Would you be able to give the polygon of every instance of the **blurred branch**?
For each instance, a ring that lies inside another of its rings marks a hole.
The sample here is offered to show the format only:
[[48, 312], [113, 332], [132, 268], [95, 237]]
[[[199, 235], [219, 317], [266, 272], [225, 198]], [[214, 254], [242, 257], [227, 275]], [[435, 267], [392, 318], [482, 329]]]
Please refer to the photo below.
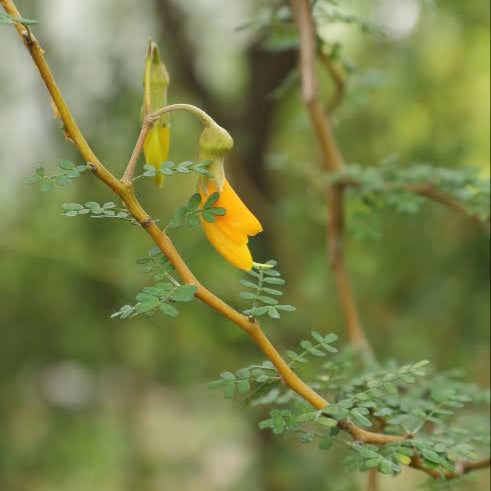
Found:
[[370, 470], [368, 474], [367, 491], [379, 491], [379, 474], [377, 470]]
[[430, 184], [409, 184], [404, 186], [405, 190], [425, 197], [433, 201], [441, 204], [469, 218], [489, 232], [491, 227], [489, 219], [487, 220], [483, 220], [478, 216], [469, 212], [469, 210], [461, 203], [449, 195], [443, 193]]
[[334, 83], [335, 87], [335, 92], [331, 97], [327, 105], [327, 112], [330, 114], [334, 112], [342, 103], [346, 92], [346, 83], [347, 83], [345, 75], [339, 65], [334, 61], [332, 57], [321, 51], [320, 50], [319, 55], [321, 61], [326, 68]]
[[[291, 0], [292, 7], [300, 32], [300, 67], [302, 78], [302, 89], [303, 99], [309, 113], [313, 129], [321, 151], [323, 164], [328, 173], [336, 173], [343, 169], [344, 162], [334, 137], [329, 119], [326, 115], [318, 96], [318, 83], [315, 70], [316, 48], [316, 41], [315, 28], [309, 0]], [[362, 347], [366, 353], [370, 353], [371, 349], [362, 327], [345, 262], [344, 249], [345, 212], [344, 205], [344, 186], [335, 183], [328, 186], [328, 243], [331, 263], [336, 279], [337, 288], [345, 318], [348, 335], [351, 345], [358, 347]]]
[[[491, 228], [490, 219], [483, 219], [471, 211], [462, 203], [453, 197], [437, 189], [434, 185], [422, 182], [414, 184], [398, 184], [388, 183], [384, 186], [386, 191], [402, 190], [419, 195], [449, 208], [466, 217], [484, 229], [485, 231], [490, 232]], [[362, 186], [360, 182], [351, 178], [346, 179], [342, 179], [337, 183], [348, 187], [358, 188]]]
[[[332, 174], [344, 168], [344, 162], [333, 135], [329, 119], [323, 111], [318, 98], [318, 84], [315, 69], [315, 27], [309, 0], [291, 0], [292, 7], [300, 32], [300, 66], [302, 77], [302, 94], [322, 153], [323, 163], [328, 173]], [[348, 332], [353, 345], [362, 346], [367, 350], [371, 350], [361, 327], [348, 276], [345, 267], [343, 254], [344, 210], [344, 197], [345, 183], [332, 183], [329, 188], [328, 204], [329, 208], [329, 242], [333, 267], [336, 275], [338, 287], [347, 320]], [[462, 471], [447, 475], [445, 479], [452, 479], [474, 470], [486, 468], [490, 465], [489, 460], [479, 462], [463, 464]], [[424, 467], [421, 459], [418, 455], [411, 462], [411, 467], [422, 471], [436, 478], [442, 478], [438, 472]], [[369, 476], [369, 490], [376, 491], [377, 487], [377, 473]], [[341, 428], [352, 434], [353, 423], [347, 421], [340, 423]]]
[[487, 469], [491, 467], [491, 459], [488, 458], [473, 462], [465, 461], [458, 462], [456, 465], [457, 469], [455, 472], [449, 472], [445, 474], [441, 474], [438, 470], [425, 468], [422, 461], [421, 457], [418, 455], [412, 458], [411, 467], [417, 470], [421, 471], [438, 480], [451, 480], [460, 478], [474, 471]]

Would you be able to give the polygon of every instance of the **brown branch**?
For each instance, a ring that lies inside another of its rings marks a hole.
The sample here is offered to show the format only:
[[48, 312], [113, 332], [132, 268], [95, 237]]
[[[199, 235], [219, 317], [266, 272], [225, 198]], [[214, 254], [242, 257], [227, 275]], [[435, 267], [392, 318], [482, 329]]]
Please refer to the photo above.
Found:
[[[489, 232], [491, 231], [490, 219], [484, 220], [477, 215], [472, 213], [466, 207], [466, 206], [451, 196], [440, 191], [432, 184], [423, 183], [409, 184], [393, 184], [389, 183], [385, 185], [385, 191], [401, 190], [416, 194], [447, 207], [455, 211], [459, 214], [464, 216], [483, 228], [485, 230]], [[346, 187], [361, 188], [361, 183], [352, 179], [343, 179], [337, 183]]]
[[[44, 52], [31, 32], [18, 22], [15, 27], [22, 38], [56, 106], [72, 140], [96, 176], [120, 197], [133, 217], [151, 237], [159, 249], [169, 260], [185, 284], [191, 284], [197, 287], [196, 297], [231, 321], [248, 334], [258, 347], [277, 369], [285, 385], [295, 392], [317, 409], [324, 409], [329, 403], [305, 383], [289, 366], [269, 340], [257, 322], [243, 315], [224, 302], [200, 283], [179, 254], [171, 240], [157, 225], [143, 208], [137, 199], [132, 185], [118, 180], [100, 161], [91, 149], [70, 112], [44, 57]], [[358, 427], [349, 421], [344, 421], [339, 425], [348, 432], [356, 441], [381, 445], [401, 441], [404, 437], [373, 433]], [[8, 14], [14, 17], [21, 17], [12, 0], [0, 0], [0, 3]], [[171, 105], [152, 114], [152, 118], [160, 116], [164, 111], [168, 111]], [[175, 105], [174, 108], [185, 109], [184, 105]]]
[[[315, 27], [309, 0], [291, 0], [292, 7], [300, 32], [300, 67], [302, 78], [302, 95], [310, 116], [312, 126], [315, 132], [322, 154], [323, 164], [329, 174], [338, 172], [344, 168], [344, 163], [340, 152], [335, 141], [329, 119], [323, 112], [318, 96], [318, 84], [316, 76], [315, 63], [316, 52], [315, 47]], [[344, 194], [346, 183], [339, 182], [329, 185], [328, 202], [329, 214], [328, 218], [329, 240], [329, 247], [332, 266], [335, 274], [341, 302], [346, 319], [349, 338], [351, 343], [356, 346], [361, 346], [370, 352], [370, 347], [363, 331], [352, 291], [351, 284], [346, 269], [344, 257]], [[352, 435], [355, 441], [368, 443], [364, 436], [358, 434], [358, 429], [351, 421], [343, 421], [339, 426]], [[425, 192], [427, 196], [454, 208], [458, 207], [458, 203], [451, 202], [433, 190], [420, 189], [412, 191], [421, 193]], [[465, 464], [461, 473], [450, 474], [445, 478], [450, 479], [472, 470], [490, 466], [488, 460], [483, 462]], [[437, 478], [441, 476], [436, 470], [436, 475], [430, 470], [423, 467], [419, 457], [415, 457], [410, 465]], [[370, 474], [369, 489], [377, 489], [377, 474]], [[381, 444], [376, 438], [372, 437], [372, 443]], [[331, 64], [328, 68], [333, 69]], [[337, 73], [332, 76], [337, 77]]]
[[456, 470], [452, 472], [442, 473], [435, 469], [429, 469], [423, 466], [423, 462], [420, 456], [414, 456], [410, 465], [412, 468], [423, 472], [437, 480], [451, 480], [460, 478], [474, 471], [487, 469], [491, 467], [491, 459], [488, 458], [473, 462], [463, 461], [456, 463]]
[[342, 70], [336, 62], [328, 55], [320, 50], [319, 55], [321, 61], [326, 68], [335, 86], [335, 90], [327, 104], [327, 110], [328, 114], [332, 114], [342, 103], [346, 92], [346, 78]]
[[[335, 140], [329, 119], [326, 115], [318, 96], [318, 84], [315, 67], [316, 51], [316, 41], [315, 28], [309, 0], [291, 0], [292, 7], [300, 32], [300, 68], [302, 79], [302, 93], [321, 152], [323, 165], [329, 174], [338, 172], [344, 168], [344, 162]], [[332, 269], [334, 273], [341, 305], [346, 321], [347, 331], [350, 343], [356, 347], [362, 347], [367, 354], [372, 352], [362, 327], [345, 262], [344, 251], [344, 185], [330, 184], [328, 188], [328, 245]]]
[[409, 184], [404, 186], [405, 190], [425, 197], [433, 201], [441, 204], [469, 218], [474, 222], [482, 227], [489, 232], [491, 229], [489, 218], [488, 220], [483, 220], [477, 215], [473, 214], [461, 203], [452, 197], [440, 191], [430, 184]]
[[156, 111], [145, 116], [138, 138], [128, 164], [122, 177], [121, 182], [127, 185], [131, 185], [138, 162], [140, 156], [147, 136], [154, 123], [162, 116], [167, 113], [174, 111], [188, 111], [195, 114], [197, 116], [205, 123], [212, 122], [214, 123], [207, 113], [196, 107], [188, 104], [172, 104], [159, 109]]
[[124, 173], [121, 179], [121, 182], [131, 185], [132, 183], [139, 158], [143, 150], [144, 144], [147, 136], [154, 123], [154, 120], [150, 118], [144, 118], [140, 133], [129, 161]]
[[379, 474], [377, 470], [370, 470], [368, 474], [367, 491], [379, 491]]

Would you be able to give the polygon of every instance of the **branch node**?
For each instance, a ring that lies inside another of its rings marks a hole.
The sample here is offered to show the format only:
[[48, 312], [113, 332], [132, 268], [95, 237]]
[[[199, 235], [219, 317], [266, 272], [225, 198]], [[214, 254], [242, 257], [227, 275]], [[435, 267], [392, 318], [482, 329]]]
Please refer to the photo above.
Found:
[[154, 222], [154, 221], [151, 216], [146, 216], [148, 217], [141, 221], [140, 220], [140, 224], [143, 228], [148, 229]]

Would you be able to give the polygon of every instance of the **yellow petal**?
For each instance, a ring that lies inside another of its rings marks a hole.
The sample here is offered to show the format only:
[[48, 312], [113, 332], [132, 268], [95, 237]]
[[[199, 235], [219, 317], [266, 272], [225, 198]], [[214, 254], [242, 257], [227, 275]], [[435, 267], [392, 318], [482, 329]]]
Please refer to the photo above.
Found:
[[[221, 207], [226, 209], [226, 215], [216, 217], [216, 224], [229, 239], [237, 243], [244, 243], [244, 236], [253, 236], [263, 231], [262, 225], [247, 207], [236, 193], [227, 180], [225, 178], [223, 188], [220, 193], [220, 198], [214, 206]], [[210, 180], [208, 184], [208, 196], [201, 193], [203, 202], [206, 202], [207, 197], [218, 191], [213, 181]]]
[[218, 227], [216, 223], [210, 223], [201, 218], [202, 227], [209, 241], [214, 248], [219, 253], [230, 263], [235, 267], [243, 270], [250, 271], [253, 265], [253, 260], [247, 244], [247, 237], [244, 233], [243, 238], [246, 243], [239, 244], [233, 241]]

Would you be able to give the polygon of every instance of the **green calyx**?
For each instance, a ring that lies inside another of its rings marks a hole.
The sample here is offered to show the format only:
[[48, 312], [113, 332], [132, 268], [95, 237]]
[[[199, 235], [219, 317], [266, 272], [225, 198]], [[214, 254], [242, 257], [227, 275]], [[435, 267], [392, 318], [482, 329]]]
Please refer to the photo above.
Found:
[[222, 188], [225, 178], [223, 166], [225, 156], [233, 147], [233, 140], [228, 131], [212, 121], [207, 121], [205, 125], [199, 141], [200, 157], [200, 161], [210, 161], [211, 163], [208, 168], [220, 189]]

